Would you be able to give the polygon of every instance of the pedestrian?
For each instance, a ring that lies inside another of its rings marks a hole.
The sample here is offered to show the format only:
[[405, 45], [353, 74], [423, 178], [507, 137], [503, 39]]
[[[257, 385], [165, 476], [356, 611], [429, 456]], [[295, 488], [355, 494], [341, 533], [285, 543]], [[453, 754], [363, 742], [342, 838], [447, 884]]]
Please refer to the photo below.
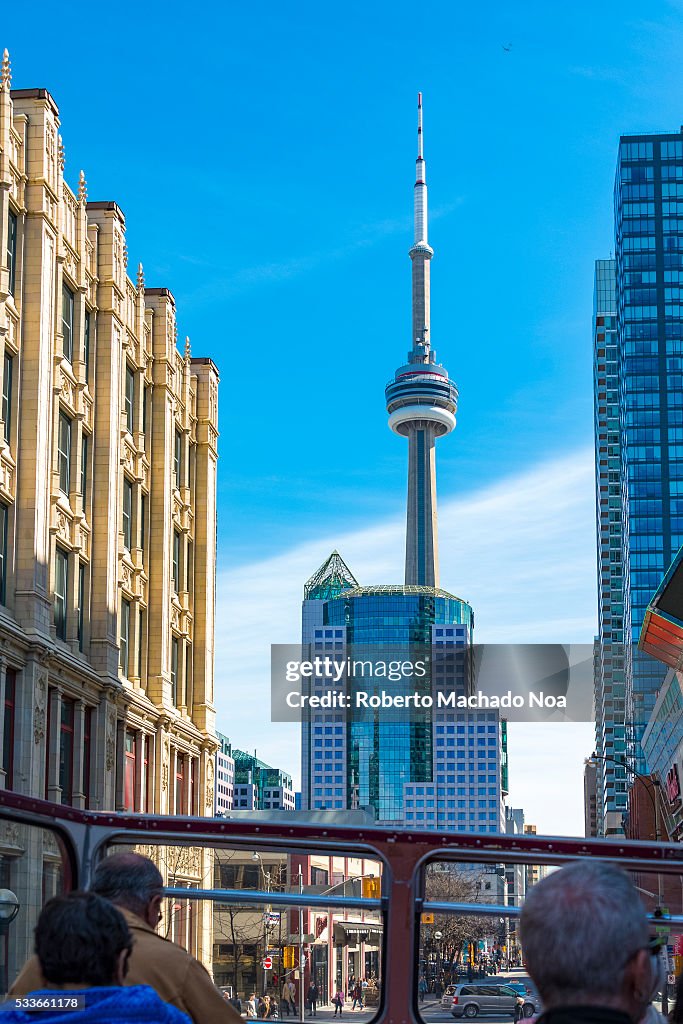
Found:
[[288, 982], [283, 982], [280, 1001], [280, 1012], [282, 1017], [289, 1016], [291, 1011], [288, 993]]
[[360, 982], [356, 982], [353, 991], [353, 999], [352, 1010], [356, 1010], [357, 1004], [362, 1011], [363, 1007], [362, 988]]
[[610, 864], [592, 860], [574, 862], [547, 876], [531, 888], [522, 907], [519, 928], [526, 967], [545, 1007], [538, 1024], [627, 1024], [641, 1021], [664, 980], [657, 940], [650, 937], [645, 909], [633, 882], [625, 872]]
[[274, 994], [270, 996], [268, 1017], [272, 1019], [277, 1019], [279, 1015], [279, 1009], [277, 1000]]
[[267, 1015], [267, 1005], [266, 1000], [264, 996], [260, 996], [258, 999], [257, 1012], [257, 1016], [261, 1019], [265, 1019]]
[[[125, 980], [126, 985], [149, 985], [166, 1001], [188, 1015], [195, 1024], [239, 1024], [241, 1018], [223, 998], [204, 967], [180, 946], [154, 931], [161, 920], [164, 881], [156, 865], [148, 858], [132, 852], [122, 852], [110, 855], [101, 861], [94, 874], [90, 890], [113, 903], [121, 912], [133, 936], [134, 943]], [[7, 994], [12, 997], [23, 996], [34, 990], [46, 987], [38, 956], [33, 956], [25, 965]]]
[[[134, 940], [124, 916], [112, 903], [93, 893], [72, 892], [49, 900], [40, 913], [35, 931], [35, 946], [41, 987], [24, 993], [27, 1000], [42, 1001], [59, 998], [65, 1004], [68, 997], [77, 997], [82, 1003], [76, 1015], [80, 1024], [117, 1024], [142, 1024], [153, 1021], [157, 1024], [189, 1024], [188, 1016], [166, 1002], [148, 985], [123, 985]], [[12, 1001], [3, 1006], [2, 1020], [10, 1024], [23, 1024], [36, 1019], [33, 1011], [19, 1008], [9, 1009]], [[47, 1024], [56, 1024], [73, 1020], [73, 1008], [45, 1009], [41, 1008], [41, 1019]]]
[[341, 985], [338, 985], [335, 994], [333, 998], [333, 1002], [335, 1006], [334, 1016], [336, 1017], [338, 1012], [338, 1014], [341, 1019], [344, 1002], [344, 997]]
[[424, 976], [420, 976], [418, 984], [418, 988], [419, 998], [420, 1002], [424, 1002], [427, 991], [427, 984], [426, 980]]
[[252, 993], [247, 1003], [247, 1017], [252, 1018], [256, 1018], [258, 1014], [257, 1013], [257, 1001], [255, 993]]
[[443, 993], [443, 987], [440, 979], [437, 979], [434, 988], [434, 993], [436, 1001], [440, 1001]]
[[288, 1006], [293, 1016], [297, 1016], [296, 995], [296, 988], [291, 979], [285, 983], [283, 991], [283, 998], [287, 999]]
[[309, 1014], [313, 1016], [317, 1016], [318, 987], [313, 979], [312, 979], [308, 987], [306, 1000]]
[[518, 995], [515, 1001], [514, 1013], [513, 1017], [515, 1024], [524, 1016], [524, 999]]

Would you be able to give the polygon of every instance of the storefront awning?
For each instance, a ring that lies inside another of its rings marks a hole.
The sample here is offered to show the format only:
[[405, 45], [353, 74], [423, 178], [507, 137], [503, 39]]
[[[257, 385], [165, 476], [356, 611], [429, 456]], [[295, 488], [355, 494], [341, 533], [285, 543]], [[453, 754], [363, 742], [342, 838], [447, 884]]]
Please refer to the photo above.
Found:
[[640, 633], [639, 648], [675, 670], [683, 665], [683, 549], [681, 549], [674, 560], [649, 604]]
[[374, 945], [381, 943], [383, 931], [381, 924], [374, 922], [341, 921], [334, 924], [334, 942], [338, 945], [342, 945], [360, 940], [370, 942]]

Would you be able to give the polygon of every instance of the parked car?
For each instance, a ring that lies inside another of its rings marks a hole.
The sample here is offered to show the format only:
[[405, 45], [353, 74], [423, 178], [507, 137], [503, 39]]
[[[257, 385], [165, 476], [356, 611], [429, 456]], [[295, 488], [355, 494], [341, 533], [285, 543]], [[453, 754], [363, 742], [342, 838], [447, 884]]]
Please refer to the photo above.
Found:
[[451, 984], [452, 985], [447, 985], [441, 998], [440, 1003], [442, 1007], [449, 1008], [451, 1006], [456, 986]]
[[[456, 985], [451, 998], [451, 1014], [455, 1017], [466, 1017], [471, 1018], [481, 1015], [514, 1015], [518, 994], [515, 988], [507, 983], [503, 984], [482, 981]], [[537, 1011], [537, 1005], [533, 997], [524, 994], [523, 1017], [532, 1017]]]

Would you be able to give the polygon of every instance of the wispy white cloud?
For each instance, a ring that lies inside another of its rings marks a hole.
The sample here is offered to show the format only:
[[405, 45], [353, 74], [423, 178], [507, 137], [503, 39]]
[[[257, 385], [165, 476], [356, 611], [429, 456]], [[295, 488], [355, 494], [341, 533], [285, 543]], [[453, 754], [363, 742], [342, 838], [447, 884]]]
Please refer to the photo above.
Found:
[[[216, 268], [220, 276], [214, 276], [199, 288], [184, 295], [183, 302], [196, 302], [205, 298], [222, 299], [234, 296], [257, 286], [280, 283], [309, 273], [320, 266], [344, 260], [361, 250], [377, 245], [385, 238], [402, 233], [409, 234], [412, 220], [408, 217], [386, 219], [368, 224], [358, 225], [352, 232], [349, 238], [338, 245], [304, 254], [293, 254], [281, 260], [275, 260], [243, 268], [235, 272], [230, 267]], [[462, 199], [433, 208], [430, 212], [430, 220], [434, 222], [454, 211], [462, 203]]]
[[[592, 451], [586, 450], [548, 462], [469, 494], [444, 500], [439, 509], [442, 587], [471, 602], [475, 610], [477, 641], [591, 643], [596, 624], [593, 470]], [[405, 525], [402, 517], [339, 536], [321, 535], [280, 555], [218, 574], [216, 680], [219, 728], [228, 733], [237, 745], [259, 750], [261, 755], [298, 776], [298, 731], [296, 727], [269, 723], [269, 644], [298, 642], [303, 583], [336, 547], [362, 584], [401, 582]], [[593, 748], [591, 725], [557, 725], [547, 726], [511, 726], [513, 756], [511, 762], [512, 800], [532, 811], [540, 831], [580, 833], [581, 768], [583, 756]], [[552, 793], [539, 787], [538, 778], [556, 776]]]

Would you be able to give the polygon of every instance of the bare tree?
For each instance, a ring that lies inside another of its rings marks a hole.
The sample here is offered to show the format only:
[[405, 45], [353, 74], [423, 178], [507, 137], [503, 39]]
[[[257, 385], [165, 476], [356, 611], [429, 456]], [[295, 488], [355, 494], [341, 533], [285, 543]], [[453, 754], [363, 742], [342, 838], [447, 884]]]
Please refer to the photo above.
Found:
[[[444, 913], [435, 915], [429, 943], [438, 946], [445, 971], [449, 974], [460, 958], [465, 943], [475, 942], [491, 934], [493, 927], [491, 919], [483, 915], [469, 914]], [[425, 896], [427, 900], [442, 902], [474, 903], [481, 902], [481, 879], [476, 873], [463, 871], [452, 864], [431, 865], [426, 874], [425, 885]], [[423, 925], [422, 933], [423, 946], [427, 937]], [[441, 936], [436, 943], [433, 937], [437, 932]]]
[[[221, 938], [228, 939], [231, 949], [231, 971], [233, 990], [240, 988], [240, 968], [252, 960], [245, 950], [251, 946], [254, 951], [253, 968], [256, 973], [258, 946], [262, 944], [264, 958], [277, 930], [277, 957], [282, 958], [282, 914], [273, 913], [266, 902], [261, 908], [252, 904], [242, 904], [238, 901], [233, 903], [222, 902], [214, 904], [214, 940], [220, 944]], [[216, 851], [214, 866], [214, 887], [219, 888], [238, 889], [263, 888], [265, 882], [270, 892], [281, 892], [286, 890], [286, 861], [266, 864], [263, 880], [257, 874], [257, 882], [249, 884], [248, 874], [255, 866], [244, 860], [244, 852], [222, 849]]]

